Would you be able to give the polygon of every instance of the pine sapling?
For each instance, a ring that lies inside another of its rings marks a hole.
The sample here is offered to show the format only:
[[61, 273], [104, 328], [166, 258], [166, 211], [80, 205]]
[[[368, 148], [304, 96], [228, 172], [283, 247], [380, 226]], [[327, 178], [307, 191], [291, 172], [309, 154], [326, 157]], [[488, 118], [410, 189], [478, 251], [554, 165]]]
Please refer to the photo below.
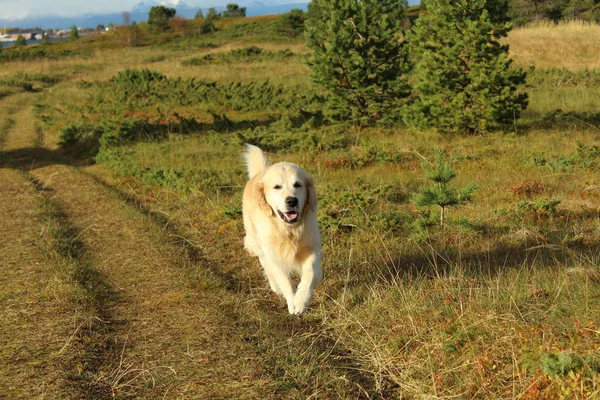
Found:
[[424, 162], [421, 166], [425, 173], [428, 180], [432, 182], [429, 186], [422, 187], [419, 192], [412, 198], [415, 205], [423, 207], [429, 207], [435, 205], [440, 206], [440, 226], [444, 228], [446, 207], [458, 205], [470, 201], [477, 187], [474, 183], [470, 183], [460, 190], [450, 185], [450, 181], [456, 177], [452, 164], [444, 160], [444, 150], [439, 148], [435, 148], [434, 163]]

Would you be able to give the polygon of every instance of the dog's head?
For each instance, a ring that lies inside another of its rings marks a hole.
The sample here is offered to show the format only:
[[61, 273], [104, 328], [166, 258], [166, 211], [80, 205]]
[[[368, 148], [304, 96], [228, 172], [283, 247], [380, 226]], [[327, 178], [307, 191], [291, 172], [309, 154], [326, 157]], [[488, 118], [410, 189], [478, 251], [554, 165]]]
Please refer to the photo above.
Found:
[[317, 202], [314, 182], [312, 177], [297, 165], [291, 163], [281, 162], [269, 167], [255, 187], [257, 191], [256, 195], [262, 208], [268, 213], [280, 219], [287, 225], [291, 226], [299, 222], [309, 210], [316, 213]]

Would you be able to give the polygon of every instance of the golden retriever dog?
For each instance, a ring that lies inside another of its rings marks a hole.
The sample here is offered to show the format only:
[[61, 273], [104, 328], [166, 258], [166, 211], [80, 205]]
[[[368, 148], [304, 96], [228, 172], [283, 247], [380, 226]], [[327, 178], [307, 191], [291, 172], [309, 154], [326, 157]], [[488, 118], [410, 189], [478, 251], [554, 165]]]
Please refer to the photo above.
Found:
[[[243, 220], [246, 234], [243, 245], [250, 255], [258, 257], [272, 290], [286, 299], [289, 314], [300, 314], [305, 311], [310, 301], [315, 287], [322, 280], [321, 257], [321, 245], [316, 213], [317, 201], [313, 178], [296, 164], [282, 161], [271, 166], [261, 149], [252, 145], [246, 145], [245, 159], [247, 164], [249, 179], [243, 192]], [[296, 289], [292, 278], [293, 273], [299, 275], [300, 280]]]

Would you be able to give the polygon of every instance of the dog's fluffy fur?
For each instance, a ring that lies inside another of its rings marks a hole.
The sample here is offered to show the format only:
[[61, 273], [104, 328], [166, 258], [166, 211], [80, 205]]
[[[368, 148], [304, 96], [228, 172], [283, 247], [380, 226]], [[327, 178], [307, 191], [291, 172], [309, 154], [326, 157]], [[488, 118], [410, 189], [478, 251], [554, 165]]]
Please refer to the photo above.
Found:
[[[311, 299], [314, 288], [322, 280], [320, 235], [318, 229], [316, 212], [317, 200], [313, 178], [297, 165], [285, 161], [270, 166], [262, 150], [255, 146], [248, 145], [245, 154], [249, 178], [243, 194], [243, 217], [246, 234], [243, 245], [250, 255], [258, 257], [272, 290], [286, 299], [289, 314], [300, 314], [305, 311]], [[294, 273], [300, 275], [300, 281], [296, 289], [291, 277]]]

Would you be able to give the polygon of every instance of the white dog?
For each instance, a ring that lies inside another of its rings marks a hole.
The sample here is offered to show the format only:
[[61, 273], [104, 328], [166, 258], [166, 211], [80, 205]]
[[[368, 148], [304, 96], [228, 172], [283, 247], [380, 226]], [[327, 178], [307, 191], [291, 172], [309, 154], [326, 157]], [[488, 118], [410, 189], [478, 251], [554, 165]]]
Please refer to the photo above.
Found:
[[[243, 194], [243, 217], [246, 234], [243, 245], [250, 255], [258, 257], [272, 290], [286, 299], [290, 314], [300, 314], [305, 311], [311, 299], [314, 288], [322, 280], [321, 257], [321, 246], [316, 214], [317, 202], [313, 178], [297, 165], [285, 161], [270, 166], [261, 149], [252, 145], [246, 145], [247, 149], [245, 154], [249, 178]], [[291, 277], [294, 272], [300, 276], [300, 281], [296, 290]]]

